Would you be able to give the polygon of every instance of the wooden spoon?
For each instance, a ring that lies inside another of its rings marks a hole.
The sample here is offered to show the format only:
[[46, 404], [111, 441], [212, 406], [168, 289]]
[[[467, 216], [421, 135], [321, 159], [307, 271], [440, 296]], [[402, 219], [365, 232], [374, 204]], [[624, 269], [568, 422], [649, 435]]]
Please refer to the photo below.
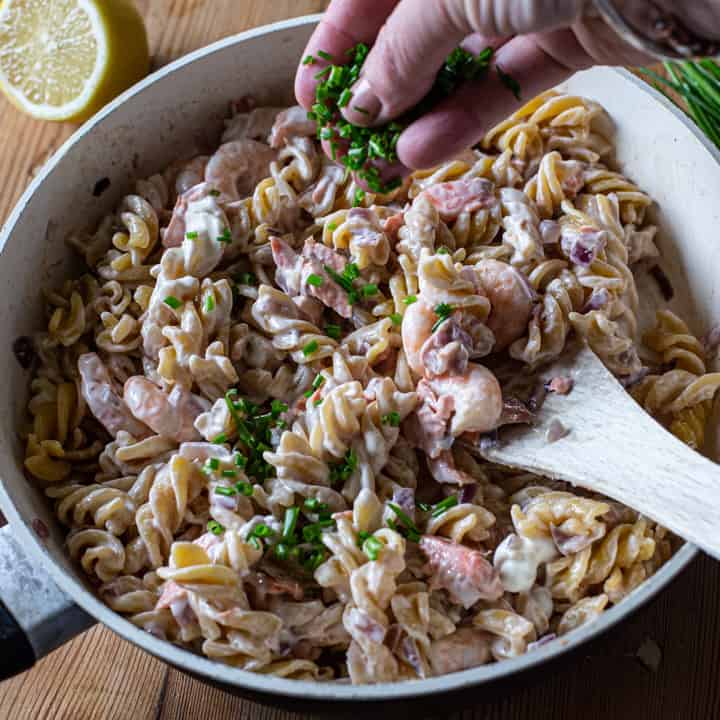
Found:
[[[509, 426], [500, 430], [498, 444], [484, 443], [475, 450], [488, 460], [566, 482], [603, 494], [632, 508], [700, 547], [715, 558], [720, 559], [720, 466], [690, 448], [667, 431], [641, 408], [588, 347], [582, 346], [542, 370], [541, 377], [545, 379], [561, 376], [572, 378], [574, 385], [569, 394], [549, 393], [532, 426]], [[547, 439], [565, 431], [566, 435], [552, 442]]]

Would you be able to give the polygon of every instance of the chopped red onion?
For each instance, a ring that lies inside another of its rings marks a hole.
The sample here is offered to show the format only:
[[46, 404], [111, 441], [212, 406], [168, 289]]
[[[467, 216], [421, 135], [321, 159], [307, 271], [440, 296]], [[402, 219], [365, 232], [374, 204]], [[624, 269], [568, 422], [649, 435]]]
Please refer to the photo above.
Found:
[[566, 557], [580, 552], [590, 545], [591, 545], [595, 538], [591, 535], [573, 535], [566, 533], [552, 523], [550, 525], [551, 535], [557, 549], [562, 555]]
[[577, 228], [571, 227], [563, 229], [561, 237], [561, 248], [572, 263], [585, 267], [589, 267], [606, 244], [607, 232], [588, 226]]
[[413, 488], [408, 488], [400, 487], [394, 489], [392, 502], [399, 506], [403, 510], [414, 519], [415, 511], [415, 492]]
[[546, 435], [546, 441], [549, 443], [553, 443], [567, 436], [570, 432], [557, 418], [553, 418], [550, 423]]
[[611, 297], [609, 291], [605, 288], [600, 288], [593, 291], [589, 299], [582, 310], [584, 314], [593, 310], [598, 310], [606, 307], [609, 302]]
[[211, 497], [211, 503], [222, 507], [229, 510], [233, 511], [237, 510], [237, 496], [227, 496], [223, 495], [213, 494]]
[[548, 245], [554, 245], [560, 242], [561, 234], [561, 229], [559, 223], [553, 220], [542, 220], [540, 223], [539, 228], [543, 244]]
[[573, 379], [567, 376], [556, 376], [549, 381], [546, 386], [547, 392], [555, 393], [561, 395], [568, 395], [572, 390], [574, 386], [574, 382]]
[[475, 497], [478, 487], [477, 483], [474, 483], [463, 486], [460, 495], [460, 503], [469, 503], [473, 501]]

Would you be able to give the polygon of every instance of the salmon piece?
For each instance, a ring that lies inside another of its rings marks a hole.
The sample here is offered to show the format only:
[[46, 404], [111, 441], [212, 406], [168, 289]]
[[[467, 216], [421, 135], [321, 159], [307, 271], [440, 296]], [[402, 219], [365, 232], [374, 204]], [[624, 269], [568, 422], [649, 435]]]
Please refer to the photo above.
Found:
[[[321, 244], [308, 241], [305, 246], [302, 255], [298, 255], [293, 248], [279, 238], [273, 237], [270, 242], [271, 249], [276, 266], [276, 282], [290, 297], [302, 295], [315, 298], [345, 318], [352, 317], [352, 311], [347, 292], [329, 277], [324, 268], [328, 266], [340, 275], [344, 271], [347, 261], [342, 255]], [[319, 276], [323, 280], [320, 286], [313, 285], [308, 282], [311, 275]]]
[[439, 537], [424, 535], [418, 544], [428, 559], [426, 570], [430, 572], [432, 589], [446, 589], [452, 601], [468, 609], [480, 600], [498, 600], [504, 593], [497, 571], [481, 552]]
[[497, 202], [494, 192], [494, 185], [489, 181], [483, 178], [473, 178], [468, 180], [460, 180], [437, 184], [425, 190], [424, 194], [439, 212], [441, 218], [445, 221], [454, 220], [463, 212], [472, 212], [493, 207]]
[[96, 353], [87, 353], [80, 356], [78, 360], [78, 369], [81, 379], [81, 392], [90, 410], [97, 420], [102, 424], [112, 437], [116, 437], [119, 430], [125, 430], [137, 439], [148, 437], [151, 433], [147, 425], [137, 420], [121, 397], [115, 390], [107, 368]]

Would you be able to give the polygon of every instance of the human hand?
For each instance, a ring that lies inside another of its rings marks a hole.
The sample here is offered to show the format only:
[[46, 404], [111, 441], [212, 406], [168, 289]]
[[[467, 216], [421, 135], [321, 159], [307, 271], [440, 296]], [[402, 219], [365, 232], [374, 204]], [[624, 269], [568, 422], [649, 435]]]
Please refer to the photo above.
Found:
[[[491, 44], [496, 50], [494, 63], [521, 84], [522, 102], [559, 83], [578, 70], [597, 64], [631, 65], [645, 62], [649, 59], [625, 43], [599, 18], [582, 14], [584, 0], [333, 0], [309, 43], [305, 54], [315, 55], [322, 50], [332, 55], [335, 63], [344, 63], [345, 52], [360, 41], [373, 46], [353, 95], [353, 101], [343, 112], [347, 120], [357, 125], [380, 125], [413, 107], [427, 94], [444, 59], [458, 44], [476, 54]], [[506, 87], [494, 71], [481, 80], [467, 84], [407, 128], [396, 144], [400, 162], [410, 168], [432, 167], [478, 142], [489, 128], [514, 111], [521, 104]], [[300, 65], [295, 84], [297, 99], [308, 110], [314, 102], [317, 67]], [[357, 112], [359, 106], [368, 113]]]

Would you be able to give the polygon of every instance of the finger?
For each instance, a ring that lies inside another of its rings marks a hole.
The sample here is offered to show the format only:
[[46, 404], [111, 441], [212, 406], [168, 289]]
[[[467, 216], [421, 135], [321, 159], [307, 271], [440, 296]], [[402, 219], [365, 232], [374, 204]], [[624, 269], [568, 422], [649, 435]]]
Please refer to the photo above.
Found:
[[418, 103], [429, 91], [441, 66], [448, 55], [469, 33], [466, 25], [457, 26], [442, 8], [446, 3], [433, 0], [401, 0], [381, 30], [363, 68], [362, 76], [352, 89], [354, 98], [343, 111], [345, 118], [353, 124], [365, 126], [385, 123]]
[[[518, 101], [493, 68], [483, 80], [466, 85], [404, 131], [398, 142], [397, 150], [400, 161], [407, 166], [418, 169], [432, 167], [454, 156], [480, 141], [487, 131], [537, 94], [567, 79], [578, 67], [554, 58], [541, 47], [536, 36], [529, 35], [515, 38], [498, 49], [495, 62], [504, 72], [521, 82], [522, 101]], [[574, 62], [582, 62], [588, 65], [591, 61], [571, 31], [559, 31], [556, 40], [563, 45], [563, 57], [571, 57]]]
[[486, 0], [479, 2], [464, 0], [402, 0], [390, 16], [365, 64], [363, 75], [354, 88], [353, 102], [344, 111], [345, 118], [354, 124], [367, 125], [381, 124], [398, 116], [418, 103], [431, 87], [437, 72], [450, 51], [464, 38], [475, 32], [488, 37], [504, 37], [569, 25], [578, 17], [584, 0], [536, 0], [532, 3], [521, 0]]
[[345, 52], [360, 42], [372, 44], [385, 21], [400, 0], [333, 0], [311, 38], [302, 57], [311, 55], [317, 59], [317, 63], [310, 65], [300, 65], [295, 78], [295, 92], [297, 100], [308, 111], [315, 101], [315, 91], [318, 81], [315, 77], [328, 63], [317, 56], [318, 51], [326, 52], [333, 57], [335, 64], [344, 64], [347, 59]]

